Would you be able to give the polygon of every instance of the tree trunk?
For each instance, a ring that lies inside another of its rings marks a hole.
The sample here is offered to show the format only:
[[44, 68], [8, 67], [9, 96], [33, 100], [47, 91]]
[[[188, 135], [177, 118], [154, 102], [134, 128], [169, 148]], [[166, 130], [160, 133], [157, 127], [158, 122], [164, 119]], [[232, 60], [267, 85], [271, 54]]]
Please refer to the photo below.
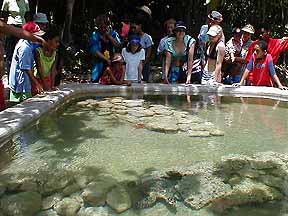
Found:
[[68, 45], [72, 42], [71, 27], [73, 14], [73, 10], [75, 2], [75, 0], [66, 0], [66, 11], [64, 27], [62, 37], [62, 43], [63, 41], [64, 45]]

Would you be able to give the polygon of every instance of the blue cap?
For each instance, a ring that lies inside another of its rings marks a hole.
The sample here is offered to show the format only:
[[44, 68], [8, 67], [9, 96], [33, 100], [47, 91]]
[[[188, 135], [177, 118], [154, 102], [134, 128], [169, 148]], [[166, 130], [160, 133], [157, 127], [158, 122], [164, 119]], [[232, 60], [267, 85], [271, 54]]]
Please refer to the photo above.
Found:
[[129, 40], [129, 43], [132, 44], [137, 45], [135, 44], [140, 45], [141, 40], [139, 36], [133, 35], [135, 36], [131, 36]]
[[177, 21], [176, 24], [175, 30], [180, 29], [186, 30], [187, 28], [184, 22], [182, 21]]

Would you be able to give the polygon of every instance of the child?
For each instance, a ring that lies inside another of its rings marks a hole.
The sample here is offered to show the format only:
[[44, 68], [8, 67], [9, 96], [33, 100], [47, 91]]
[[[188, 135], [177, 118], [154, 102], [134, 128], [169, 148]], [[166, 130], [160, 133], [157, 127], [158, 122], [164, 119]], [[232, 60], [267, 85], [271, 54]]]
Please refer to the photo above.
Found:
[[131, 85], [131, 82], [124, 80], [124, 76], [125, 74], [123, 68], [124, 61], [122, 56], [120, 55], [122, 54], [116, 53], [112, 59], [111, 64], [111, 65], [107, 67], [107, 68], [100, 79], [100, 84], [107, 85], [111, 84], [120, 85], [125, 84], [129, 86]]
[[140, 43], [140, 37], [136, 35], [134, 35], [130, 37], [130, 39], [127, 48], [123, 48], [122, 53], [123, 58], [126, 63], [125, 72], [125, 80], [127, 80], [133, 82], [141, 82], [143, 66], [143, 62], [145, 61], [145, 52]]
[[130, 29], [130, 33], [135, 34], [137, 34], [140, 38], [140, 44], [145, 51], [145, 60], [143, 64], [143, 72], [142, 70], [143, 76], [143, 81], [148, 82], [149, 78], [150, 70], [150, 62], [152, 51], [152, 47], [154, 44], [151, 36], [143, 31], [143, 25], [144, 21], [142, 18], [138, 17], [136, 17], [133, 23], [131, 23]]
[[46, 34], [42, 37], [46, 42], [44, 46], [40, 47], [35, 50], [35, 58], [36, 66], [34, 74], [38, 81], [42, 85], [44, 90], [46, 91], [50, 91], [53, 89], [56, 72], [55, 61], [56, 63], [56, 53], [60, 43], [60, 39], [59, 32], [54, 29], [52, 29], [45, 33]]

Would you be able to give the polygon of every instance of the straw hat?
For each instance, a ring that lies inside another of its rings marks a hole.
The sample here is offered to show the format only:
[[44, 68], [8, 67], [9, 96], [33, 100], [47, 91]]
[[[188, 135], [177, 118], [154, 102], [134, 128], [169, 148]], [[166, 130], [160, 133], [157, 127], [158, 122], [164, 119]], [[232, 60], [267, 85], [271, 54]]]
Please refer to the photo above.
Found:
[[150, 18], [152, 17], [152, 13], [151, 9], [147, 6], [143, 5], [144, 6], [138, 7], [136, 8], [142, 11], [147, 14]]
[[249, 24], [245, 25], [242, 29], [242, 31], [247, 32], [251, 34], [254, 34], [255, 33], [255, 29], [254, 28], [251, 24]]

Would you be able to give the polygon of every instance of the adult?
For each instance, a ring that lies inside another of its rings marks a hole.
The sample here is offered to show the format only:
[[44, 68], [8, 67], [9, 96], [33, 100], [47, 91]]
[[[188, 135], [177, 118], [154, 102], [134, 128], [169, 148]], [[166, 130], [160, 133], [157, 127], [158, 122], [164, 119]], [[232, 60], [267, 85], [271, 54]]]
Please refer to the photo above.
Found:
[[39, 26], [41, 30], [46, 32], [47, 31], [49, 26], [49, 22], [46, 14], [44, 13], [36, 13], [33, 17], [33, 21]]
[[143, 74], [143, 81], [148, 82], [150, 73], [150, 64], [152, 51], [152, 47], [154, 44], [151, 36], [145, 32], [144, 33], [143, 27], [145, 20], [142, 20], [144, 19], [137, 17], [139, 18], [133, 19], [135, 20], [131, 23], [130, 30], [130, 34], [137, 34], [140, 38], [141, 41], [140, 42], [142, 47], [145, 51], [145, 60], [144, 62], [142, 76]]
[[241, 29], [236, 27], [237, 28], [233, 28], [232, 33], [232, 38], [226, 43], [225, 50], [225, 54], [223, 63], [222, 67], [224, 83], [231, 84], [235, 82], [239, 82], [241, 78], [239, 74], [242, 64], [235, 59], [240, 57], [243, 43], [241, 39], [242, 37], [242, 33]]
[[166, 42], [169, 37], [173, 35], [173, 32], [175, 28], [176, 24], [176, 20], [174, 19], [168, 19], [164, 24], [165, 34], [166, 34], [160, 41], [157, 50], [157, 54], [162, 62], [162, 78], [164, 81], [165, 77], [165, 52], [167, 48], [166, 45], [167, 44]]
[[[6, 12], [9, 14], [7, 22], [7, 24], [20, 28], [26, 23], [25, 17], [29, 18], [31, 14], [28, 12], [30, 11], [29, 4], [28, 0], [4, 0], [2, 6], [1, 10]], [[11, 35], [6, 38], [5, 50], [6, 56], [7, 69], [9, 70], [15, 46], [18, 40], [17, 38], [12, 35]], [[28, 20], [26, 21], [31, 21], [32, 20]]]
[[[41, 93], [43, 90], [42, 86], [34, 76], [34, 65], [35, 61], [33, 53], [34, 49], [33, 45], [31, 41], [20, 39], [15, 47], [11, 64], [10, 71], [9, 81], [10, 93], [10, 101], [15, 102], [21, 102], [31, 97], [32, 97], [32, 84], [34, 84], [37, 93]], [[31, 22], [31, 25], [27, 25], [24, 29], [36, 35], [43, 35], [44, 33], [37, 24]]]
[[222, 80], [221, 70], [224, 57], [225, 53], [225, 45], [222, 39], [223, 37], [223, 32], [222, 28], [218, 25], [214, 25], [209, 28], [209, 29], [207, 33], [209, 37], [210, 43], [207, 50], [206, 55], [207, 60], [203, 71], [202, 77], [201, 84], [216, 85], [218, 85]]
[[239, 87], [237, 86], [243, 85], [246, 79], [251, 72], [253, 74], [252, 83], [250, 83], [254, 86], [266, 86], [273, 87], [275, 82], [279, 88], [283, 90], [287, 90], [288, 88], [283, 86], [280, 81], [277, 75], [276, 74], [271, 54], [268, 53], [268, 45], [266, 41], [262, 40], [259, 40], [254, 47], [255, 51], [251, 57], [246, 69], [241, 79], [240, 83], [235, 84], [234, 86]]
[[254, 52], [254, 49], [257, 43], [261, 40], [263, 40], [267, 42], [268, 48], [267, 50], [269, 54], [271, 54], [273, 61], [274, 64], [277, 64], [279, 58], [281, 54], [282, 53], [288, 50], [288, 42], [287, 38], [278, 39], [272, 38], [271, 37], [271, 31], [269, 27], [269, 26], [264, 25], [260, 30], [260, 32], [259, 39], [258, 39], [252, 43], [248, 51], [247, 58], [246, 56], [246, 61], [249, 62]]
[[[210, 27], [214, 25], [221, 25], [219, 24], [223, 21], [223, 17], [221, 13], [217, 11], [212, 11], [208, 14], [207, 19], [208, 17], [208, 24], [201, 26], [200, 32], [198, 36], [199, 44], [198, 48], [198, 52], [203, 63], [204, 66], [205, 64], [207, 45], [209, 41], [209, 37], [207, 33]], [[223, 33], [222, 38], [222, 39], [225, 44], [225, 38]]]
[[184, 22], [178, 21], [174, 30], [174, 36], [167, 39], [166, 43], [167, 43], [166, 57], [165, 68], [165, 83], [174, 83], [184, 81], [186, 74], [185, 75], [182, 67], [186, 61], [187, 63], [187, 76], [186, 80], [185, 80], [187, 84], [191, 83], [192, 70], [194, 53], [195, 47], [195, 39], [190, 36], [186, 34], [187, 27], [186, 27]]
[[91, 81], [94, 82], [98, 83], [100, 78], [102, 75], [107, 66], [111, 64], [111, 59], [116, 51], [120, 48], [121, 45], [120, 40], [118, 33], [111, 28], [111, 23], [109, 17], [105, 15], [99, 15], [96, 19], [96, 23], [97, 29], [92, 35], [90, 39], [90, 52], [95, 58], [93, 62], [92, 75]]

